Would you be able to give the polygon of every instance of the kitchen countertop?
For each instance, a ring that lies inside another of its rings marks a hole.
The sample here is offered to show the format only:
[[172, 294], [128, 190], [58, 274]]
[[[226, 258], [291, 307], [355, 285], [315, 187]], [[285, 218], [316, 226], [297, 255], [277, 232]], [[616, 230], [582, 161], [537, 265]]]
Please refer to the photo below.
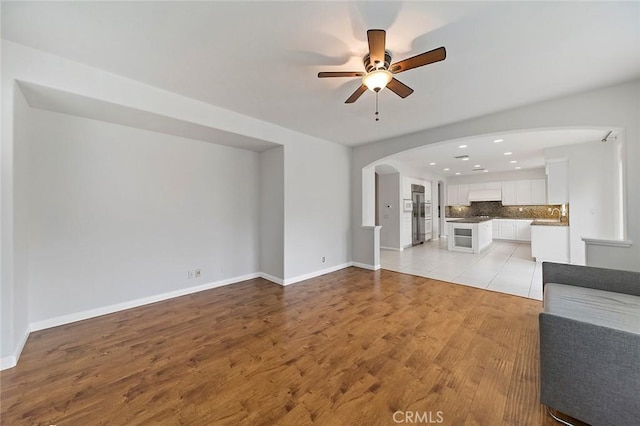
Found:
[[568, 222], [560, 222], [552, 219], [528, 218], [513, 218], [491, 217], [483, 217], [477, 216], [479, 217], [453, 218], [447, 219], [447, 222], [462, 223], [479, 223], [491, 220], [498, 219], [528, 220], [532, 220], [531, 225], [540, 226], [569, 226]]
[[546, 220], [534, 220], [531, 224], [531, 225], [540, 226], [568, 226], [570, 225], [566, 222], [554, 221]]
[[463, 218], [446, 220], [448, 221], [446, 222], [465, 223], [479, 223], [492, 220], [494, 219], [491, 217], [470, 217], [468, 218]]

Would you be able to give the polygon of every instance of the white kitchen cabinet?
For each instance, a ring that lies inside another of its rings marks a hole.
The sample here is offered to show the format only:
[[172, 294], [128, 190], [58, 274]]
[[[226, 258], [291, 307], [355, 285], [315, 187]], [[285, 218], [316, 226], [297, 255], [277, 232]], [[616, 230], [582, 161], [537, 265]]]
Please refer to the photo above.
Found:
[[426, 203], [431, 203], [432, 201], [432, 186], [431, 181], [426, 181], [424, 187], [425, 185], [425, 192], [424, 194]]
[[546, 179], [531, 179], [531, 205], [542, 205], [547, 204], [546, 183]]
[[457, 186], [459, 187], [459, 189], [458, 196], [460, 205], [470, 205], [469, 199], [469, 185], [467, 184], [461, 184]]
[[481, 222], [478, 225], [478, 252], [489, 246], [493, 242], [492, 233], [492, 225], [491, 220], [487, 221]]
[[526, 219], [493, 219], [493, 239], [498, 239], [518, 241], [531, 241], [531, 226], [532, 220]]
[[500, 227], [500, 238], [510, 240], [516, 240], [517, 232], [517, 227], [515, 221], [507, 219], [502, 219]]
[[500, 228], [501, 224], [501, 219], [493, 219], [492, 222], [492, 235], [493, 239], [501, 239], [501, 232]]
[[462, 184], [458, 185], [448, 185], [447, 190], [447, 205], [451, 206], [462, 205], [469, 205], [468, 194], [469, 196], [469, 184]]
[[547, 199], [549, 204], [565, 204], [569, 202], [569, 166], [568, 161], [564, 160], [565, 161], [559, 161], [547, 162], [546, 166], [547, 180]]
[[502, 205], [517, 205], [517, 196], [516, 181], [506, 181], [502, 183]]
[[479, 223], [470, 223], [448, 222], [449, 233], [448, 242], [448, 249], [452, 251], [458, 251], [472, 253], [478, 253], [491, 244], [492, 240], [491, 229], [491, 220], [487, 220]]
[[446, 205], [451, 206], [459, 205], [458, 189], [458, 185], [448, 185], [447, 188], [447, 201]]
[[484, 189], [501, 189], [502, 187], [502, 182], [489, 182], [484, 184]]
[[475, 191], [484, 190], [485, 188], [485, 184], [483, 183], [472, 183], [474, 184], [469, 184], [469, 191]]
[[546, 186], [545, 179], [525, 179], [523, 180], [502, 182], [502, 201], [503, 205], [541, 205], [546, 204]]
[[521, 241], [531, 241], [531, 226], [532, 220], [516, 220], [516, 240]]
[[520, 180], [516, 181], [516, 199], [518, 205], [531, 205], [532, 195], [531, 180], [527, 179], [528, 180]]
[[531, 225], [531, 246], [532, 256], [539, 262], [547, 261], [565, 263], [569, 262], [569, 226], [557, 226]]
[[432, 239], [432, 219], [430, 218], [426, 219], [425, 220], [425, 228], [424, 226], [425, 232], [425, 241], [428, 241]]

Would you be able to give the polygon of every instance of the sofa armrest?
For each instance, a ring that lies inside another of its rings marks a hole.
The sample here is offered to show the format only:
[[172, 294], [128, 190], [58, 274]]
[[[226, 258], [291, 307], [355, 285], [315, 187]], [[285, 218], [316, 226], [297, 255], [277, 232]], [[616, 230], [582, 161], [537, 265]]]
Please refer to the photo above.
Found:
[[542, 312], [539, 316], [540, 334], [540, 399], [541, 403], [589, 424], [627, 425], [640, 424], [640, 405], [637, 400], [640, 393], [640, 335]]
[[548, 262], [543, 262], [542, 266], [543, 286], [548, 283], [556, 283], [596, 289], [640, 296], [640, 272], [627, 271], [601, 268], [577, 265], [564, 264]]

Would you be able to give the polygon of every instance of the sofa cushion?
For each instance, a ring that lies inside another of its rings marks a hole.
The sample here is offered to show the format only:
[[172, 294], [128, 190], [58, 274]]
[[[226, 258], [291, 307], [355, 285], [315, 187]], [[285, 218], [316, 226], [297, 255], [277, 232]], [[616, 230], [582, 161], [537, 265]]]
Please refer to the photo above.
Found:
[[629, 332], [640, 334], [640, 296], [631, 295], [569, 285], [553, 283], [546, 283], [544, 290], [544, 312], [576, 320]]

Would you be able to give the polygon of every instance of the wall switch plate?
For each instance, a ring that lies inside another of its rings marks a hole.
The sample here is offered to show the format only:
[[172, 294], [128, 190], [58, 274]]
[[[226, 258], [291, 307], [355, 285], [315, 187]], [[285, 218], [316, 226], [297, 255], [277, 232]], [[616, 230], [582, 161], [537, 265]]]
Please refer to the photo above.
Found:
[[326, 259], [323, 255], [322, 259], [322, 263], [325, 263]]
[[201, 270], [199, 269], [195, 269], [195, 278], [200, 278], [201, 276]]

